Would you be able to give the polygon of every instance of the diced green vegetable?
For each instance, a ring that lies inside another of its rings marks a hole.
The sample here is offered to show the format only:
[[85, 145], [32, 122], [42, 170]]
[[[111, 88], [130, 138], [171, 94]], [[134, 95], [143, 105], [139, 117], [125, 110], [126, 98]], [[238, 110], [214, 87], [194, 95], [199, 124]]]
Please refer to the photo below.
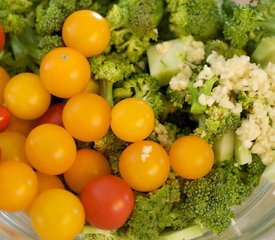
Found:
[[235, 151], [234, 149], [235, 158], [236, 162], [241, 165], [248, 164], [252, 162], [252, 155], [249, 149], [244, 146], [242, 141], [241, 141], [237, 135], [235, 137]]
[[215, 141], [213, 145], [213, 149], [215, 154], [215, 160], [218, 162], [222, 162], [228, 160], [232, 160], [232, 159], [234, 155], [234, 148], [235, 134], [234, 130], [231, 130], [226, 133], [219, 139]]
[[175, 231], [167, 231], [161, 234], [159, 238], [159, 240], [189, 240], [194, 239], [203, 235], [203, 232], [200, 226], [198, 225], [192, 225], [181, 230]]

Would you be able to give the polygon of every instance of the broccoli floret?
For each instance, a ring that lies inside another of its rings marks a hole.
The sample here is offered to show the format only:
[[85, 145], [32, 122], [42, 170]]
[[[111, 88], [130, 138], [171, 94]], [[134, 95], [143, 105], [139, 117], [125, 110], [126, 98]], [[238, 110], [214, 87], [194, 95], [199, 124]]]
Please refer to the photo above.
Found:
[[191, 1], [181, 0], [166, 0], [167, 4], [167, 9], [170, 14], [169, 18], [171, 31], [174, 32], [176, 36], [180, 37], [189, 35], [193, 35], [196, 40], [204, 41], [218, 37], [221, 31], [223, 23], [217, 0], [195, 0]]
[[42, 1], [37, 7], [36, 10], [36, 30], [39, 35], [45, 35], [58, 33], [61, 31], [63, 23], [67, 16], [75, 11], [76, 7], [76, 0], [50, 0], [46, 1]]
[[184, 223], [178, 220], [182, 213], [174, 209], [174, 204], [181, 202], [180, 193], [180, 189], [179, 180], [176, 179], [172, 173], [169, 178], [165, 184], [159, 189], [153, 192], [143, 194], [136, 192], [134, 208], [132, 213], [129, 219], [126, 223], [125, 228], [126, 235], [131, 239], [146, 240], [155, 240], [159, 238], [160, 232], [167, 228], [180, 229], [185, 227]]
[[113, 92], [113, 86], [115, 82], [120, 81], [127, 79], [130, 75], [136, 71], [135, 67], [129, 60], [124, 58], [123, 56], [116, 53], [112, 53], [107, 55], [101, 55], [90, 58], [90, 62], [93, 76], [94, 79], [99, 81], [100, 89], [100, 95], [104, 97], [112, 107], [114, 105]]
[[213, 77], [208, 79], [204, 81], [203, 85], [200, 87], [198, 87], [194, 86], [194, 82], [189, 82], [187, 89], [190, 93], [191, 97], [191, 101], [190, 112], [192, 114], [203, 114], [207, 108], [206, 105], [202, 105], [199, 101], [199, 96], [202, 94], [208, 96], [210, 95], [212, 90], [215, 83], [219, 81], [219, 79], [217, 76], [213, 76]]
[[8, 0], [1, 0], [0, 3], [0, 21], [1, 23], [4, 27], [6, 33], [9, 33], [18, 35], [23, 33], [26, 26], [28, 25], [32, 25], [34, 20], [34, 13], [35, 5], [36, 7], [35, 1], [29, 0], [13, 0], [12, 3]]
[[78, 236], [78, 239], [81, 240], [128, 240], [130, 239], [125, 236], [126, 235], [120, 234], [118, 230], [107, 230], [99, 229], [93, 226], [89, 225], [85, 225], [82, 231]]
[[[182, 74], [180, 73], [176, 76], [170, 81], [170, 85], [167, 89], [167, 97], [170, 102], [176, 107], [181, 108], [186, 108], [187, 104], [189, 109], [190, 114], [200, 114], [204, 113], [207, 107], [206, 105], [202, 105], [199, 101], [199, 98], [201, 94], [208, 96], [210, 95], [212, 90], [214, 86], [219, 80], [218, 76], [214, 76], [204, 81], [200, 86], [196, 86], [198, 74], [201, 70], [201, 66], [197, 66], [197, 68], [193, 70], [192, 76], [188, 79], [182, 79]], [[185, 82], [185, 87], [179, 89], [173, 86], [175, 82], [171, 83], [176, 79], [176, 82]]]
[[262, 37], [267, 36], [274, 35], [275, 31], [275, 13], [274, 9], [275, 3], [273, 0], [260, 0], [257, 5], [249, 4], [235, 4], [233, 10], [232, 15], [228, 14], [224, 26], [224, 31], [223, 29], [225, 39], [230, 42], [233, 47], [242, 48], [246, 47], [249, 41], [259, 42]]
[[42, 36], [37, 36], [38, 40], [37, 48], [37, 55], [40, 60], [51, 50], [58, 47], [63, 47], [64, 45], [63, 40], [62, 42], [62, 37], [59, 35], [46, 35]]
[[163, 124], [156, 120], [155, 126], [153, 131], [148, 138], [148, 140], [151, 140], [157, 142], [168, 151], [169, 151], [170, 148], [172, 144], [177, 138], [178, 134], [180, 134], [181, 129], [175, 124], [168, 122], [164, 122]]
[[213, 105], [211, 106], [206, 108], [205, 112], [203, 114], [199, 115], [194, 115], [192, 116], [194, 120], [198, 122], [198, 127], [194, 130], [194, 134], [203, 138], [211, 144], [212, 144], [217, 140], [221, 138], [225, 133], [231, 130], [235, 130], [239, 127], [241, 122], [241, 118], [240, 114], [236, 114], [234, 113], [229, 109], [224, 108], [220, 106]]
[[214, 51], [223, 56], [227, 59], [229, 59], [233, 57], [235, 55], [241, 56], [242, 55], [246, 55], [246, 52], [242, 49], [238, 48], [234, 48], [222, 40], [218, 39], [213, 39], [215, 40], [210, 40], [206, 42], [205, 47], [205, 58], [206, 58]]
[[182, 193], [185, 197], [185, 201], [181, 206], [183, 214], [183, 219], [186, 221], [193, 221], [201, 224], [215, 233], [220, 233], [228, 228], [231, 224], [234, 213], [231, 209], [232, 206], [241, 204], [249, 195], [258, 184], [262, 173], [264, 169], [264, 166], [259, 158], [255, 157], [250, 165], [238, 166], [232, 161], [227, 161], [222, 164], [224, 165], [215, 165], [209, 174], [202, 178], [195, 180], [183, 180], [182, 189]]
[[111, 167], [112, 173], [116, 175], [119, 175], [119, 159], [121, 152], [130, 144], [116, 137], [110, 129], [105, 136], [104, 136], [100, 139], [94, 142], [94, 144], [93, 148], [102, 153], [105, 155], [109, 162]]
[[124, 81], [120, 81], [116, 83], [113, 92], [115, 103], [125, 98], [135, 97], [140, 98], [144, 100], [151, 105], [155, 113], [155, 116], [160, 117], [167, 112], [166, 105], [166, 100], [164, 96], [160, 90], [159, 81], [147, 73], [140, 73], [134, 75], [128, 79]]
[[250, 112], [252, 109], [254, 101], [257, 99], [257, 95], [254, 96], [256, 97], [253, 97], [249, 96], [247, 92], [243, 91], [239, 91], [237, 94], [236, 98], [239, 104], [240, 103], [242, 105], [242, 109], [247, 112]]
[[106, 18], [110, 25], [111, 29], [111, 40], [110, 44], [111, 50], [113, 47], [117, 53], [123, 54], [133, 62], [138, 62], [138, 61], [142, 55], [150, 45], [152, 40], [157, 40], [158, 36], [156, 29], [161, 18], [163, 14], [164, 10], [163, 0], [154, 0], [150, 1], [144, 0], [119, 0], [117, 4], [114, 4], [112, 8], [108, 12]]

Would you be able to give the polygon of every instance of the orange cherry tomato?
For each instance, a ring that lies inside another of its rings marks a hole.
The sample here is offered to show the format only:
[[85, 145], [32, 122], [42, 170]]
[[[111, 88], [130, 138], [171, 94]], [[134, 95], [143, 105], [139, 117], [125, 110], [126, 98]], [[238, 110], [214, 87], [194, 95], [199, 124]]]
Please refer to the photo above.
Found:
[[122, 153], [119, 160], [119, 168], [121, 176], [132, 188], [139, 191], [146, 192], [154, 190], [158, 188], [165, 182], [168, 177], [170, 170], [170, 164], [168, 155], [164, 148], [159, 144], [155, 142], [146, 140], [144, 141], [136, 142], [129, 145]]
[[81, 193], [85, 186], [87, 182], [91, 179], [96, 176], [102, 175], [111, 174], [111, 169], [109, 163], [106, 158], [103, 154], [95, 150], [91, 149], [80, 149], [77, 153], [76, 158], [73, 164], [64, 174], [64, 178], [69, 187], [76, 193]]
[[73, 13], [67, 17], [63, 25], [62, 31], [62, 35], [65, 45], [76, 49], [83, 53], [87, 57], [89, 57], [101, 54], [107, 47], [109, 43], [110, 39], [110, 28], [105, 18], [104, 18], [99, 14], [93, 11], [89, 10], [80, 10]]
[[65, 188], [64, 185], [58, 176], [54, 175], [50, 175], [42, 173], [43, 172], [36, 171], [35, 173], [37, 177], [38, 181], [38, 193], [40, 193], [46, 191], [46, 190], [54, 188], [63, 189]]
[[135, 142], [140, 141], [144, 139], [150, 135], [154, 128], [155, 119], [154, 112], [152, 108], [148, 103], [143, 100], [139, 98], [126, 98], [115, 105], [112, 110], [111, 119], [111, 127], [115, 135], [119, 138], [125, 141], [131, 142]]
[[25, 136], [27, 136], [32, 129], [36, 126], [36, 121], [34, 120], [26, 120], [18, 118], [13, 115], [11, 115], [11, 120], [9, 125], [6, 130], [7, 131], [12, 131], [20, 133], [24, 135]]
[[64, 110], [63, 108], [62, 118], [65, 129], [75, 138], [81, 141], [90, 142], [98, 140], [106, 134], [109, 128], [111, 119], [111, 110], [106, 100], [102, 97], [96, 94], [90, 93], [81, 93], [69, 99], [65, 105]]
[[25, 163], [16, 161], [4, 161], [0, 163], [0, 191], [1, 195], [0, 200], [0, 209], [8, 211], [19, 211], [24, 210], [29, 207], [34, 198], [37, 194], [38, 184], [37, 178], [33, 170], [30, 166]]
[[193, 135], [188, 136], [184, 136], [176, 140], [171, 146], [169, 153], [170, 160], [171, 162], [171, 166], [175, 173], [184, 178], [189, 179], [197, 179], [202, 177], [208, 174], [212, 168], [214, 163], [214, 153], [210, 144], [203, 139]]
[[55, 175], [61, 174], [68, 170], [74, 162], [76, 155], [76, 145], [74, 140], [70, 134], [62, 127], [55, 124], [43, 124], [36, 127], [31, 131], [27, 137], [25, 146], [26, 154], [28, 158], [31, 165], [37, 170], [46, 174]]
[[73, 96], [81, 92], [85, 89], [88, 84], [90, 80], [91, 74], [90, 66], [88, 61], [83, 54], [73, 48], [65, 47], [60, 48], [56, 48], [47, 53], [42, 60], [40, 67], [40, 74], [41, 80], [47, 90], [53, 95], [62, 98], [68, 98]]
[[4, 89], [7, 83], [10, 78], [9, 74], [7, 72], [4, 68], [0, 66], [0, 104], [2, 104], [4, 100]]

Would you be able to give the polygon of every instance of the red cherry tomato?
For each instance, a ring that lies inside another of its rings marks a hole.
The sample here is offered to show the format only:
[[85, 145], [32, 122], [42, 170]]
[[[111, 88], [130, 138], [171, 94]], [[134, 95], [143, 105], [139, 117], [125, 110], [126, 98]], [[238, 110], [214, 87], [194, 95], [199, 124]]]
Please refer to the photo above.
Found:
[[5, 44], [5, 34], [4, 29], [2, 25], [0, 25], [0, 50], [1, 52], [4, 48]]
[[122, 226], [127, 220], [133, 209], [134, 201], [134, 196], [132, 191], [128, 184], [122, 179], [116, 176], [112, 175], [102, 175], [94, 178], [87, 183], [84, 189], [81, 194], [80, 199], [84, 207], [86, 219], [92, 225], [101, 229], [108, 229], [106, 230], [116, 229]]
[[0, 106], [0, 132], [4, 131], [9, 125], [11, 120], [11, 115], [9, 111], [5, 106], [1, 105]]
[[39, 118], [38, 117], [37, 124], [40, 125], [45, 123], [49, 123], [56, 124], [63, 127], [62, 115], [63, 109], [65, 105], [65, 103], [57, 103], [52, 105], [51, 105], [47, 111]]

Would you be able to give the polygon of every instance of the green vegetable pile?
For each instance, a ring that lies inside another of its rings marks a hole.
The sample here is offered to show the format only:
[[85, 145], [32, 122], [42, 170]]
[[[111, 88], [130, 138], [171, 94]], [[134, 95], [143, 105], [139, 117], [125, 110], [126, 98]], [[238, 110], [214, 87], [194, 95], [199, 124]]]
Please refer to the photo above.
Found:
[[[11, 5], [10, 0], [1, 0], [0, 5], [0, 23], [4, 26], [6, 33], [6, 47], [0, 54], [0, 64], [12, 75], [25, 71], [38, 72], [41, 59], [53, 48], [64, 46], [61, 36], [61, 28], [66, 16], [79, 9], [92, 9], [106, 17], [111, 29], [111, 40], [108, 48], [103, 54], [89, 58], [92, 69], [93, 78], [99, 83], [101, 95], [113, 106], [122, 99], [133, 97], [142, 98], [151, 105], [155, 113], [155, 128], [148, 139], [158, 142], [168, 151], [172, 143], [180, 136], [194, 134], [203, 138], [212, 145], [215, 153], [215, 165], [207, 176], [194, 180], [188, 180], [178, 177], [172, 172], [163, 186], [155, 191], [147, 193], [135, 192], [135, 203], [133, 212], [124, 226], [116, 230], [100, 230], [90, 226], [86, 226], [79, 238], [85, 240], [127, 240], [166, 240], [181, 239], [194, 238], [209, 230], [218, 235], [229, 228], [234, 218], [232, 206], [239, 205], [255, 190], [265, 169], [274, 167], [275, 151], [274, 139], [275, 119], [274, 107], [275, 99], [275, 0], [262, 0], [257, 4], [238, 4], [230, 0], [115, 0], [13, 0]], [[103, 153], [109, 160], [113, 174], [119, 175], [118, 162], [120, 154], [129, 144], [117, 138], [110, 130], [106, 136], [93, 143], [93, 147]], [[259, 129], [259, 133], [251, 137], [249, 131], [253, 131], [253, 126]]]

